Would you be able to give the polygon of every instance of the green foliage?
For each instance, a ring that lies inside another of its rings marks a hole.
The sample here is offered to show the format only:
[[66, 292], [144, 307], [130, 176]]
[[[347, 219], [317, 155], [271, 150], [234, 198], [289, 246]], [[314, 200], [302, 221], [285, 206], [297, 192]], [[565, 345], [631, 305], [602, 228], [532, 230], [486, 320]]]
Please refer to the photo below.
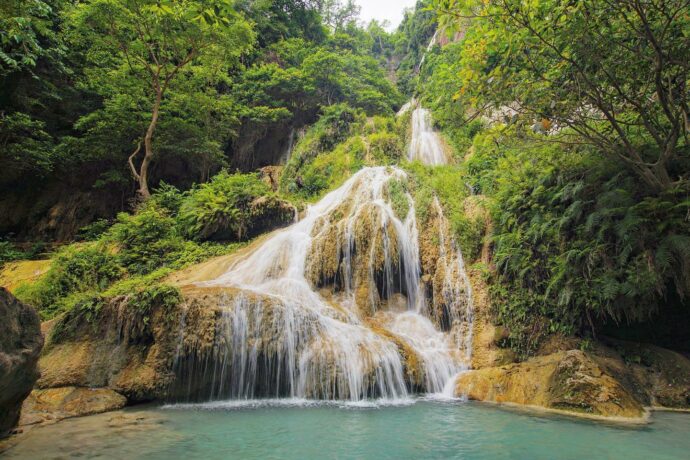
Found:
[[[51, 266], [47, 273], [34, 283], [21, 285], [15, 292], [18, 298], [35, 306], [46, 320], [76, 308], [92, 310], [102, 303], [93, 299], [108, 299], [140, 291], [143, 287], [156, 285], [160, 280], [172, 272], [214, 256], [231, 253], [243, 244], [226, 244], [198, 243], [185, 239], [179, 230], [183, 225], [177, 216], [161, 206], [161, 203], [177, 202], [170, 197], [178, 193], [169, 188], [163, 188], [161, 197], [155, 196], [135, 214], [121, 213], [114, 224], [105, 230], [99, 227], [100, 236], [93, 235], [94, 241], [69, 245], [59, 250], [52, 258]], [[142, 306], [147, 298], [157, 297], [150, 294], [143, 294]], [[201, 197], [197, 196], [194, 201], [202, 207]], [[17, 257], [18, 253], [8, 250], [8, 256]], [[9, 248], [3, 243], [1, 248]]]
[[28, 246], [23, 246], [21, 247], [9, 241], [0, 240], [0, 269], [8, 262], [20, 260], [33, 260], [38, 258], [46, 251], [46, 247], [45, 243], [38, 241]]
[[8, 0], [0, 3], [0, 77], [27, 68], [31, 69], [35, 67], [40, 57], [57, 50], [50, 47], [54, 39], [55, 32], [51, 29], [54, 12], [52, 5], [60, 3], [56, 1], [31, 0], [19, 1]]
[[189, 238], [197, 240], [222, 239], [245, 239], [249, 229], [252, 210], [250, 205], [256, 198], [269, 195], [271, 191], [268, 185], [261, 180], [256, 174], [228, 174], [224, 172], [214, 177], [210, 182], [198, 186], [188, 193], [181, 205], [179, 218], [184, 235]]
[[113, 281], [123, 276], [124, 270], [118, 263], [117, 259], [104, 244], [89, 243], [84, 245], [74, 245], [63, 248], [54, 256], [51, 266], [47, 273], [35, 283], [22, 285], [16, 290], [15, 294], [19, 299], [36, 307], [44, 318], [51, 318], [68, 308], [82, 298], [68, 297], [76, 293], [102, 290]]
[[413, 95], [419, 82], [418, 69], [423, 57], [436, 30], [436, 12], [428, 8], [430, 2], [426, 0], [418, 0], [416, 4], [415, 9], [407, 12], [393, 40], [395, 44], [395, 54], [402, 58], [397, 70], [398, 86], [405, 95], [409, 96]]
[[409, 192], [407, 189], [407, 183], [400, 180], [393, 180], [388, 183], [388, 192], [394, 212], [398, 218], [404, 221], [410, 210], [410, 203], [408, 197]]
[[457, 96], [457, 78], [462, 69], [462, 55], [464, 51], [463, 42], [449, 44], [441, 50], [435, 48], [426, 55], [425, 63], [420, 72], [420, 82], [419, 89], [423, 105], [433, 112], [435, 122], [452, 144], [456, 154], [463, 155], [471, 145], [473, 137], [482, 127], [483, 123], [479, 120], [465, 120], [466, 107], [463, 103], [463, 99]]
[[6, 114], [0, 111], [0, 145], [4, 145], [0, 152], [0, 164], [4, 165], [0, 176], [0, 184], [12, 182], [23, 174], [31, 173], [40, 175], [44, 175], [52, 169], [53, 164], [52, 143], [50, 137], [45, 130], [45, 124], [38, 120], [33, 119], [27, 114], [17, 112]]
[[341, 104], [327, 108], [317, 123], [313, 125], [295, 147], [292, 156], [281, 177], [280, 188], [283, 193], [296, 195], [300, 199], [312, 200], [341, 184], [355, 172], [367, 165], [384, 165], [397, 163], [401, 158], [404, 144], [401, 138], [399, 125], [394, 118], [378, 116], [368, 118], [360, 111], [356, 111], [346, 105]]
[[82, 227], [79, 231], [77, 235], [77, 240], [86, 241], [94, 241], [99, 239], [102, 235], [106, 233], [113, 223], [107, 219], [99, 219], [86, 226]]
[[687, 219], [690, 204], [687, 200], [688, 189], [678, 188], [658, 196], [646, 197], [635, 175], [583, 148], [562, 149], [556, 144], [539, 142], [539, 137], [519, 139], [508, 131], [498, 130], [477, 136], [474, 145], [475, 154], [467, 162], [475, 188], [491, 196], [494, 227], [493, 256], [497, 271], [492, 288], [492, 296], [498, 319], [510, 329], [512, 345], [524, 355], [531, 353], [545, 336], [557, 332], [565, 334], [583, 334], [603, 323], [645, 321], [664, 308], [669, 293], [685, 298], [690, 291], [690, 226]]
[[[469, 106], [480, 111], [506, 106], [519, 108], [517, 116], [530, 124], [537, 122], [573, 129], [555, 132], [553, 138], [566, 144], [587, 143], [603, 155], [634, 172], [651, 193], [659, 193], [674, 188], [682, 172], [674, 170], [677, 159], [690, 148], [688, 118], [690, 98], [687, 88], [690, 77], [690, 16], [678, 12], [687, 10], [688, 4], [683, 0], [661, 2], [621, 2], [550, 0], [535, 1], [505, 0], [486, 2], [435, 0], [432, 4], [451, 33], [460, 27], [466, 33], [459, 60], [454, 67], [456, 85], [455, 96]], [[472, 16], [472, 22], [461, 19]]]
[[25, 255], [23, 251], [19, 250], [15, 245], [10, 242], [6, 241], [0, 241], [0, 269], [7, 262], [24, 259]]
[[143, 274], [170, 263], [175, 260], [184, 249], [185, 242], [177, 233], [175, 220], [166, 213], [153, 207], [149, 207], [133, 215], [123, 213], [119, 214], [116, 222], [104, 238], [117, 246], [116, 256], [120, 263], [133, 273]]
[[466, 178], [463, 170], [453, 165], [430, 168], [416, 162], [404, 165], [413, 179], [415, 204], [420, 222], [425, 223], [429, 218], [429, 210], [433, 209], [433, 200], [437, 197], [450, 224], [450, 230], [462, 249], [464, 257], [468, 260], [474, 260], [479, 254], [485, 229], [485, 220], [477, 216], [469, 216], [466, 210], [465, 202], [469, 194], [468, 190], [465, 184]]
[[71, 296], [68, 301], [70, 307], [57, 321], [52, 329], [49, 344], [60, 343], [74, 337], [79, 333], [87, 332], [89, 327], [94, 333], [98, 333], [99, 321], [103, 316], [104, 309], [109, 305], [114, 306], [126, 303], [126, 309], [124, 313], [117, 311], [119, 324], [118, 333], [129, 339], [130, 343], [135, 343], [148, 340], [152, 333], [151, 319], [156, 309], [162, 309], [164, 320], [171, 318], [170, 312], [182, 302], [182, 295], [178, 288], [163, 283], [155, 282], [160, 277], [145, 276], [128, 280], [101, 294], [94, 292], [77, 293]]
[[352, 174], [364, 166], [363, 158], [366, 150], [365, 145], [361, 138], [356, 136], [347, 140], [330, 152], [319, 155], [310, 163], [303, 168], [300, 181], [299, 195], [307, 199], [317, 197], [323, 192], [334, 188], [340, 185]]

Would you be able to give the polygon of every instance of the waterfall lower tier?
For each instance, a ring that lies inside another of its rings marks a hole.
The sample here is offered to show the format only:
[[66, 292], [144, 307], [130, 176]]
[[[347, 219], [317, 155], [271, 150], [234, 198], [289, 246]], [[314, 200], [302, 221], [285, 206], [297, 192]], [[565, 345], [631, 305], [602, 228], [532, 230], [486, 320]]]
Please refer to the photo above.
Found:
[[[229, 289], [218, 308], [213, 343], [204, 353], [192, 352], [181, 345], [177, 365], [179, 380], [197, 388], [188, 393], [199, 399], [247, 399], [263, 397], [286, 397], [359, 401], [371, 398], [400, 399], [414, 392], [441, 393], [451, 377], [468, 366], [471, 352], [471, 293], [460, 254], [449, 237], [447, 222], [437, 202], [427, 214], [435, 217], [419, 223], [405, 172], [396, 168], [376, 167], [363, 169], [308, 210], [303, 220], [277, 233], [235, 262], [225, 274], [201, 286], [207, 289]], [[433, 234], [433, 238], [419, 238], [422, 230], [427, 237]], [[422, 253], [432, 253], [422, 261]]]

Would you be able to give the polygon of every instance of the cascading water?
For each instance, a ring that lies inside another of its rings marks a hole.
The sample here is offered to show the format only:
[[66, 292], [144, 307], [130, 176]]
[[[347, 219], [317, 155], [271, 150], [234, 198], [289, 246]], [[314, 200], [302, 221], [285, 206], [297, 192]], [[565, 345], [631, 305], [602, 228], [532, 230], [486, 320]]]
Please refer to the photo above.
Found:
[[295, 145], [296, 131], [293, 126], [290, 131], [288, 138], [286, 147], [284, 152], [281, 156], [279, 160], [279, 165], [286, 165], [289, 161], [292, 155], [293, 150]]
[[[374, 398], [397, 400], [416, 392], [441, 394], [458, 372], [468, 368], [471, 354], [471, 290], [460, 252], [451, 240], [448, 225], [437, 199], [428, 212], [436, 216], [427, 232], [435, 233], [432, 246], [436, 252], [431, 268], [423, 268], [420, 230], [414, 201], [407, 189], [407, 173], [395, 167], [369, 167], [361, 170], [309, 209], [301, 221], [276, 233], [235, 263], [219, 278], [201, 284], [202, 288], [230, 290], [222, 302], [211, 354], [185, 372], [203, 373], [201, 380], [208, 383], [200, 397], [213, 400], [276, 397], [359, 401]], [[445, 159], [424, 154], [420, 160], [436, 165]]]
[[411, 140], [408, 152], [408, 159], [411, 161], [418, 160], [425, 164], [433, 166], [447, 164], [447, 159], [442, 142], [438, 134], [433, 128], [431, 113], [426, 109], [418, 105], [412, 112], [412, 129]]

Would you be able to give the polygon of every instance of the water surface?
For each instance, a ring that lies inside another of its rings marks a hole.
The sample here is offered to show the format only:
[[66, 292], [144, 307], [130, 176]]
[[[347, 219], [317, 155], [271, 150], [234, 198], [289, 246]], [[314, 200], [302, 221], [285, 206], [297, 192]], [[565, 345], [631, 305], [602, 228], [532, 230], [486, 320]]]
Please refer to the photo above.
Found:
[[31, 430], [17, 446], [4, 454], [9, 459], [107, 458], [128, 459], [377, 459], [455, 458], [462, 459], [686, 459], [690, 453], [690, 414], [655, 413], [650, 425], [631, 427], [551, 416], [529, 414], [482, 404], [421, 401], [393, 406], [371, 404], [341, 405], [283, 401], [259, 404], [231, 402], [196, 406], [146, 407], [72, 420]]

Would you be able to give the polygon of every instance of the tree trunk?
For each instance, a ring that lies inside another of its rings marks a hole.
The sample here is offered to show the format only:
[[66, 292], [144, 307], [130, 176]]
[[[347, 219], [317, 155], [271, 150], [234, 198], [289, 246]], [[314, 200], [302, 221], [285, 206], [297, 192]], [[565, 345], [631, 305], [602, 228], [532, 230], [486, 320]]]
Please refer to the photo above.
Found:
[[144, 138], [144, 148], [145, 154], [141, 165], [138, 179], [139, 183], [139, 194], [142, 199], [147, 199], [151, 196], [148, 184], [148, 172], [153, 156], [152, 139], [158, 121], [161, 103], [163, 94], [161, 88], [156, 88], [156, 97], [152, 111], [152, 118]]

